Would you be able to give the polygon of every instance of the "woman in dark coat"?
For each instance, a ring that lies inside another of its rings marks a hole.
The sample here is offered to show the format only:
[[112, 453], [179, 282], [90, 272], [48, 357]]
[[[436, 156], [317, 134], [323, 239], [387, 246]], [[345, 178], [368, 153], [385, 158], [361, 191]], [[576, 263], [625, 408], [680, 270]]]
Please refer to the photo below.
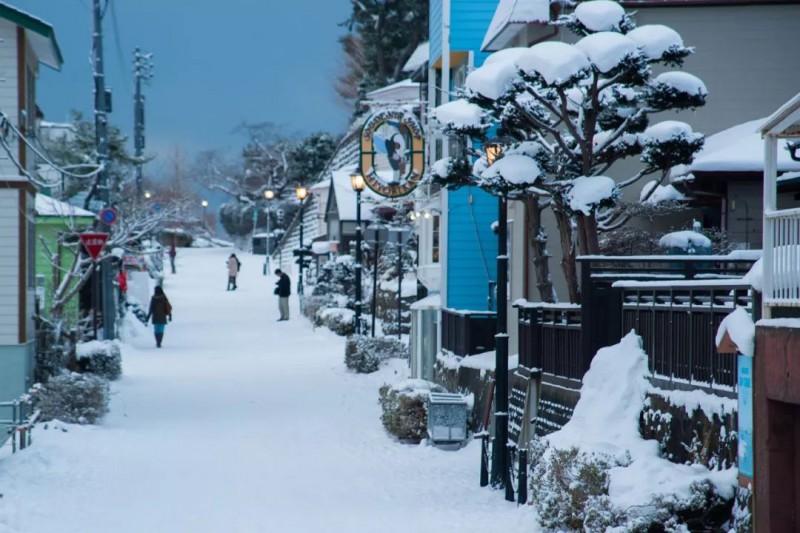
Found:
[[161, 286], [156, 286], [154, 294], [150, 301], [149, 310], [145, 322], [149, 321], [151, 317], [153, 322], [156, 344], [159, 349], [162, 343], [165, 327], [167, 322], [172, 320], [172, 307]]

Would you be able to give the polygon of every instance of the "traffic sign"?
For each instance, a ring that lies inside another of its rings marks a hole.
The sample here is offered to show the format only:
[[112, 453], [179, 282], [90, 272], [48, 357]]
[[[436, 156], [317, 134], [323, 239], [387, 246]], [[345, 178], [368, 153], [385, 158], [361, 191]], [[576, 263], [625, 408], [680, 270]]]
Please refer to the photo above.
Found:
[[94, 260], [97, 260], [109, 237], [109, 234], [105, 233], [82, 233], [80, 236], [81, 241], [85, 249]]
[[100, 211], [99, 217], [101, 221], [105, 224], [110, 226], [117, 222], [118, 216], [116, 210], [112, 208], [105, 208]]

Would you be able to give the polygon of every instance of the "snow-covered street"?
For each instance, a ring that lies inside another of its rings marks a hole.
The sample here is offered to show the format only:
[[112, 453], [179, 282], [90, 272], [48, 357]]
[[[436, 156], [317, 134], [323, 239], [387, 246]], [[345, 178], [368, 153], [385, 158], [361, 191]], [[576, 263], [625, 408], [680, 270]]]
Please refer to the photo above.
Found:
[[479, 446], [475, 441], [459, 452], [399, 444], [381, 428], [377, 391], [382, 382], [398, 380], [403, 365], [366, 376], [347, 372], [343, 363], [344, 340], [325, 329], [313, 330], [309, 321], [298, 316], [296, 295], [291, 296], [292, 320], [280, 323], [273, 289], [275, 277], [262, 275], [263, 258], [243, 254], [239, 290], [226, 293], [225, 261], [231, 249], [179, 250], [177, 275], [168, 275], [163, 286], [174, 307], [174, 322], [167, 327], [163, 349], [155, 349], [150, 328], [131, 340], [124, 352], [124, 376], [114, 384], [111, 411], [99, 426], [76, 426], [53, 423], [35, 428], [33, 447], [11, 456], [8, 444], [0, 458], [0, 531], [9, 533], [240, 532], [286, 531], [441, 532], [533, 531], [532, 511], [504, 502], [502, 494], [478, 487]]

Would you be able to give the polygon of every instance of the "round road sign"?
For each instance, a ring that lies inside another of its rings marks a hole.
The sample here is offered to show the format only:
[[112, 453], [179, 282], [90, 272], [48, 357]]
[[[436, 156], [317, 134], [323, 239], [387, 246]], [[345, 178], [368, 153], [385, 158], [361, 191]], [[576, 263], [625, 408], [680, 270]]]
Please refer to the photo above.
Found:
[[107, 225], [112, 225], [117, 221], [118, 217], [117, 212], [112, 208], [105, 208], [100, 212], [99, 216], [102, 222]]

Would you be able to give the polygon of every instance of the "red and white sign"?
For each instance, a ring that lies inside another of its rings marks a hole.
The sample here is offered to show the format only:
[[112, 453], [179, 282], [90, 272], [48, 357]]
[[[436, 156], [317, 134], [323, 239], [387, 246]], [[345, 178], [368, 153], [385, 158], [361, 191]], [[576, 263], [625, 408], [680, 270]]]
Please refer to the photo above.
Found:
[[109, 237], [109, 234], [105, 233], [82, 233], [80, 236], [81, 241], [85, 249], [94, 260], [97, 260]]

